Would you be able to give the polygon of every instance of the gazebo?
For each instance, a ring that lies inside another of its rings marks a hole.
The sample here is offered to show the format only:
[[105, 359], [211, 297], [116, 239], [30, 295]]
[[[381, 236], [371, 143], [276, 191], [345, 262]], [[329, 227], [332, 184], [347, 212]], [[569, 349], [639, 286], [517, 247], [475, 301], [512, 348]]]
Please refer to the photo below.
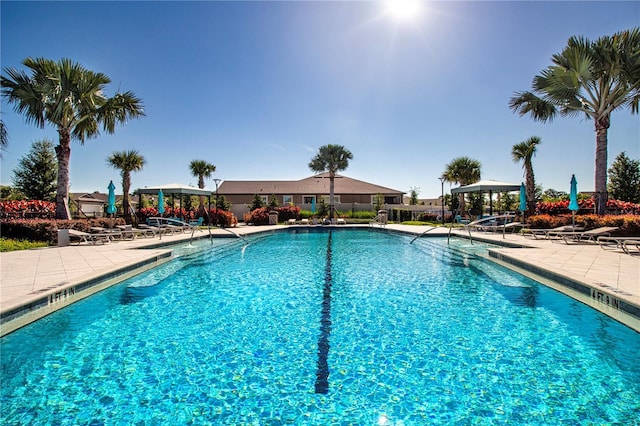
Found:
[[[205, 196], [209, 197], [208, 202], [210, 206], [211, 200], [210, 198], [213, 192], [208, 190], [177, 183], [172, 183], [170, 184], [162, 185], [151, 187], [147, 187], [135, 190], [135, 194], [139, 195], [146, 194], [158, 194], [161, 190], [164, 195], [172, 195], [172, 204], [176, 194], [181, 195], [190, 195]], [[182, 197], [180, 197], [180, 209], [182, 212]], [[142, 205], [141, 200], [139, 205]]]
[[493, 192], [506, 192], [519, 191], [522, 184], [516, 184], [491, 180], [480, 180], [479, 182], [451, 189], [451, 194], [478, 192], [489, 192], [490, 208], [489, 214], [492, 214], [492, 198]]

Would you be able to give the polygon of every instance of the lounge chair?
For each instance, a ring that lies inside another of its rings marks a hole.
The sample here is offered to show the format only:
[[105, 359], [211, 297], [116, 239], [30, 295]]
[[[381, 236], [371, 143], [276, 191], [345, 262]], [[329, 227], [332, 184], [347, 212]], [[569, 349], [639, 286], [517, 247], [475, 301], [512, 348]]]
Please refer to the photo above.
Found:
[[309, 220], [307, 219], [301, 219], [301, 225], [309, 225]]
[[337, 218], [336, 224], [339, 225], [345, 225], [346, 223], [345, 219], [341, 218]]
[[296, 223], [296, 219], [292, 218], [293, 219], [290, 219], [284, 224], [289, 225], [295, 225]]
[[549, 239], [549, 233], [562, 232], [582, 231], [585, 229], [581, 227], [575, 227], [572, 225], [565, 225], [554, 228], [546, 229], [537, 228], [539, 229], [530, 229], [528, 233], [525, 233], [524, 236], [531, 236], [537, 239]]
[[601, 236], [596, 239], [597, 242], [603, 250], [612, 249], [619, 249], [623, 250], [626, 254], [631, 254], [631, 250], [640, 252], [640, 237], [619, 237]]
[[455, 217], [455, 221], [456, 223], [465, 225], [470, 224], [471, 221], [467, 219], [463, 219], [460, 215], [456, 215]]
[[491, 216], [482, 218], [464, 225], [465, 230], [492, 231], [497, 230], [498, 227], [507, 224], [515, 216], [504, 214], [506, 215]]
[[597, 238], [603, 236], [609, 236], [614, 231], [618, 229], [618, 227], [601, 227], [581, 232], [573, 231], [569, 231], [549, 232], [549, 238], [553, 241], [557, 241], [561, 240], [567, 244], [587, 242], [591, 242], [595, 243]]
[[202, 226], [204, 219], [203, 217], [200, 217], [196, 220], [192, 220], [188, 222], [189, 225], [193, 227], [197, 227]]
[[89, 233], [72, 229], [68, 229], [70, 240], [78, 240], [78, 245], [83, 242], [90, 243], [94, 245], [98, 243], [104, 244], [112, 241], [112, 236], [106, 233]]
[[149, 228], [137, 228], [130, 225], [117, 225], [118, 229], [121, 231], [123, 239], [128, 239], [135, 240], [138, 236], [149, 237], [155, 237], [156, 233], [155, 229]]

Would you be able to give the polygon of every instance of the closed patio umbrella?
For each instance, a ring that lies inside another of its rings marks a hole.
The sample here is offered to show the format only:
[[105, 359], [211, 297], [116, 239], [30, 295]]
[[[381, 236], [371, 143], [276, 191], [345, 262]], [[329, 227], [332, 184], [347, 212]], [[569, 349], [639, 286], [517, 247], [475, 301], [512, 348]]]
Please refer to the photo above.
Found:
[[164, 195], [162, 190], [159, 190], [158, 195], [158, 213], [160, 214], [164, 214], [165, 211], [164, 206]]
[[572, 212], [572, 223], [575, 227], [575, 213], [579, 208], [577, 197], [577, 182], [575, 176], [576, 175], [572, 175], [570, 186], [570, 202], [568, 207]]
[[115, 213], [116, 213], [115, 196], [115, 186], [112, 180], [109, 184], [108, 187], [108, 197], [107, 214], [111, 215]]
[[315, 214], [316, 208], [315, 198], [314, 196], [311, 200], [311, 213], [314, 214]]
[[519, 209], [522, 213], [524, 219], [524, 212], [525, 212], [527, 208], [526, 197], [526, 189], [524, 183], [522, 183], [520, 188], [519, 199]]

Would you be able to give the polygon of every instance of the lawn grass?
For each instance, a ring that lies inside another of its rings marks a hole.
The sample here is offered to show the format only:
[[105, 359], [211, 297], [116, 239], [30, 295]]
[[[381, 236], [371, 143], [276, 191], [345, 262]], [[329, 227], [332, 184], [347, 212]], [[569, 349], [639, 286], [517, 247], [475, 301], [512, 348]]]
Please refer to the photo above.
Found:
[[0, 238], [0, 252], [6, 252], [23, 250], [35, 248], [47, 247], [48, 243], [40, 241], [16, 240], [17, 239]]

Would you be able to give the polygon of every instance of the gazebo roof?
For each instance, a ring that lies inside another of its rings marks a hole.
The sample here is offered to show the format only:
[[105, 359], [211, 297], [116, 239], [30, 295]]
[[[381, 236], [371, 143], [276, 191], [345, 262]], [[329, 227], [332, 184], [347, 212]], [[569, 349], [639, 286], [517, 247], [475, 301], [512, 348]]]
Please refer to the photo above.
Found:
[[458, 193], [483, 192], [504, 192], [519, 191], [522, 184], [517, 184], [502, 182], [494, 180], [481, 180], [477, 182], [469, 185], [451, 189], [451, 193], [455, 194]]
[[211, 195], [213, 191], [202, 189], [182, 184], [174, 183], [162, 185], [151, 187], [147, 187], [136, 190], [135, 194], [157, 194], [161, 189], [165, 195], [172, 194], [197, 195], [203, 195], [207, 196]]

